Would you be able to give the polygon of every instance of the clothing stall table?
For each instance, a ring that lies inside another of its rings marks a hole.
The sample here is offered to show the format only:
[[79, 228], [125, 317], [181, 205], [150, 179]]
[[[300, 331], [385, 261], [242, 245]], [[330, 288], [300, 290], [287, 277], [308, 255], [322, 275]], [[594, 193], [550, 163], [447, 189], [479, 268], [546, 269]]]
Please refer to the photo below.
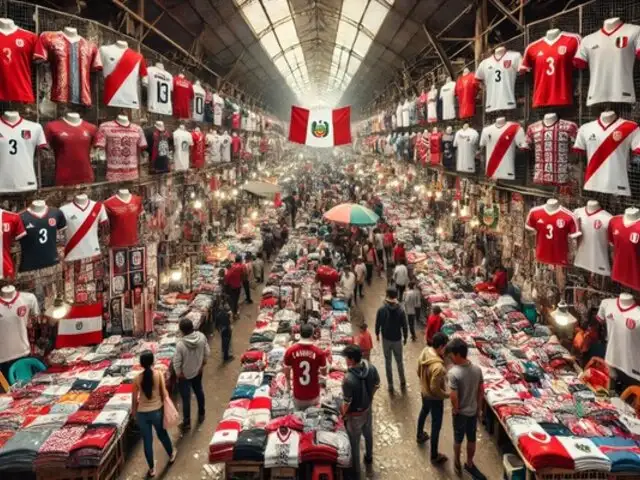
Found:
[[240, 476], [245, 479], [262, 480], [265, 478], [264, 473], [263, 462], [238, 461], [226, 462], [225, 477], [227, 480], [231, 480], [237, 476]]

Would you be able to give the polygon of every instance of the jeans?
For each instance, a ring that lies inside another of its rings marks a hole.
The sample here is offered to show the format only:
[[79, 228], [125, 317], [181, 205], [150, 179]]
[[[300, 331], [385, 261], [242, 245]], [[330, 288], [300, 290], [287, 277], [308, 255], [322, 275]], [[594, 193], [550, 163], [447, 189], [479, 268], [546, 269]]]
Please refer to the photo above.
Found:
[[352, 456], [352, 469], [355, 473], [357, 478], [359, 478], [360, 469], [360, 446], [361, 436], [364, 436], [365, 442], [365, 455], [364, 459], [367, 464], [372, 463], [373, 447], [372, 422], [372, 408], [370, 407], [367, 411], [359, 415], [354, 415], [348, 414], [345, 423], [346, 430], [350, 440]]
[[190, 424], [191, 404], [191, 390], [193, 389], [198, 405], [198, 415], [200, 419], [205, 416], [205, 401], [202, 383], [202, 373], [200, 373], [191, 379], [179, 379], [178, 386], [182, 400], [183, 408], [183, 422], [186, 426]]
[[406, 384], [403, 361], [403, 345], [401, 340], [395, 341], [390, 341], [383, 338], [383, 352], [385, 360], [385, 367], [388, 386], [389, 389], [393, 389], [392, 354], [397, 364], [398, 372], [400, 379], [401, 386]]
[[230, 288], [229, 290], [229, 294], [230, 300], [229, 298], [230, 305], [233, 315], [237, 315], [238, 311], [238, 307], [239, 299], [241, 291], [241, 288]]
[[250, 303], [252, 300], [251, 298], [250, 283], [248, 280], [244, 280], [243, 282], [243, 286], [245, 294], [245, 301], [246, 303]]
[[412, 339], [414, 339], [415, 341], [416, 336], [415, 329], [415, 325], [416, 315], [414, 314], [408, 314], [407, 317], [408, 324]]
[[400, 303], [403, 299], [404, 292], [406, 288], [406, 285], [398, 285], [396, 284], [397, 293], [398, 301], [400, 301]]
[[425, 422], [430, 412], [431, 414], [431, 436], [430, 440], [431, 444], [431, 458], [437, 457], [438, 453], [439, 434], [441, 430], [443, 418], [444, 402], [443, 400], [422, 397], [422, 408], [418, 417], [417, 434], [419, 437], [424, 430]]
[[372, 263], [368, 263], [364, 266], [366, 266], [366, 281], [368, 285], [371, 285], [372, 280], [373, 276], [373, 272], [374, 266]]
[[143, 442], [145, 457], [150, 470], [154, 468], [153, 437], [153, 428], [155, 428], [158, 437], [170, 458], [173, 453], [173, 448], [171, 440], [166, 430], [163, 425], [163, 408], [157, 410], [146, 412], [136, 412], [136, 420], [140, 429]]
[[223, 355], [223, 360], [225, 361], [229, 360], [230, 356], [230, 349], [232, 336], [232, 332], [231, 328], [226, 328], [220, 332], [221, 338], [221, 343], [222, 343], [221, 347]]

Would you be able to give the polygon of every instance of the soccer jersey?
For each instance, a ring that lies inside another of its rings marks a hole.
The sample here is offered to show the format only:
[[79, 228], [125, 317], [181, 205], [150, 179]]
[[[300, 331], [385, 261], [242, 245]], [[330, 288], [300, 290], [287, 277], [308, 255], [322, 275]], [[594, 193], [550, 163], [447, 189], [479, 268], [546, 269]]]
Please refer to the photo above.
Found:
[[30, 318], [40, 313], [37, 298], [33, 294], [26, 292], [15, 292], [13, 299], [0, 298], [0, 331], [2, 331], [2, 336], [0, 336], [0, 363], [6, 362], [28, 356], [31, 352], [27, 326]]
[[38, 41], [37, 35], [32, 32], [16, 27], [11, 33], [7, 34], [0, 32], [0, 101], [6, 102], [11, 101], [16, 102], [33, 103], [35, 100], [32, 87], [32, 70], [31, 65], [35, 55], [36, 45]]
[[428, 123], [433, 123], [438, 121], [437, 110], [438, 92], [435, 90], [430, 90], [427, 95], [427, 119]]
[[174, 77], [173, 78], [173, 94], [172, 98], [173, 104], [173, 114], [176, 118], [183, 119], [188, 119], [191, 117], [190, 110], [191, 103], [194, 97], [194, 91], [193, 84], [183, 76], [179, 75]]
[[482, 81], [485, 85], [485, 111], [490, 112], [500, 110], [507, 110], [516, 108], [515, 91], [515, 84], [522, 57], [520, 53], [513, 51], [507, 51], [499, 58], [494, 54], [480, 63], [475, 75], [477, 79]]
[[318, 347], [310, 343], [298, 343], [288, 348], [284, 357], [284, 365], [292, 368], [293, 382], [293, 395], [295, 399], [304, 401], [317, 399], [320, 394], [319, 373], [319, 369], [324, 368], [327, 362], [325, 352]]
[[147, 100], [148, 110], [153, 113], [168, 115], [172, 115], [173, 112], [171, 100], [171, 95], [173, 88], [173, 76], [166, 70], [153, 66], [147, 69], [148, 82], [147, 91]]
[[97, 48], [94, 44], [79, 36], [71, 39], [61, 31], [43, 32], [36, 47], [35, 58], [50, 62], [52, 79], [51, 100], [55, 102], [68, 102], [90, 106], [92, 102], [91, 95], [91, 83], [90, 72], [102, 69], [102, 62]]
[[152, 173], [165, 173], [169, 171], [169, 158], [172, 140], [171, 134], [166, 130], [159, 130], [154, 127], [145, 130], [145, 134], [147, 145], [147, 150], [149, 154], [149, 159], [150, 169]]
[[618, 368], [628, 375], [640, 380], [640, 346], [640, 306], [634, 303], [626, 308], [621, 305], [619, 298], [610, 298], [602, 301], [599, 307], [597, 317], [599, 321], [605, 323], [608, 337], [605, 359], [608, 365]]
[[49, 122], [45, 127], [45, 137], [55, 153], [55, 185], [73, 185], [85, 183], [90, 183], [94, 181], [94, 174], [91, 164], [90, 153], [97, 130], [97, 126], [82, 120], [78, 125], [74, 125], [62, 119]]
[[608, 227], [608, 235], [609, 243], [613, 245], [614, 252], [613, 257], [612, 279], [624, 285], [640, 291], [640, 221], [633, 222], [629, 224], [625, 224], [624, 215], [619, 215], [611, 218]]
[[469, 128], [458, 130], [455, 135], [453, 145], [456, 149], [456, 170], [460, 172], [475, 173], [475, 160], [478, 147], [479, 135], [475, 129], [469, 127]]
[[224, 105], [224, 100], [217, 93], [213, 93], [213, 124], [217, 126], [221, 126], [222, 124], [223, 113]]
[[588, 438], [573, 436], [572, 437], [558, 436], [557, 438], [574, 461], [574, 467], [575, 471], [587, 471], [591, 472], [600, 471], [610, 471], [611, 467], [611, 462], [607, 456], [599, 450], [597, 446]]
[[574, 462], [571, 456], [559, 440], [558, 437], [552, 436], [547, 433], [532, 432], [522, 436], [518, 440], [520, 450], [530, 465], [536, 469], [545, 468], [559, 468], [569, 470], [574, 470]]
[[191, 147], [191, 166], [194, 168], [200, 168], [204, 167], [205, 161], [205, 151], [206, 147], [205, 138], [205, 134], [201, 131], [193, 131], [192, 134], [193, 144]]
[[2, 233], [0, 236], [0, 249], [2, 252], [2, 261], [0, 264], [0, 278], [12, 278], [15, 273], [15, 269], [11, 254], [11, 245], [13, 241], [23, 238], [26, 234], [23, 223], [19, 215], [0, 209], [0, 224], [2, 228]]
[[525, 133], [519, 123], [513, 122], [506, 122], [501, 126], [494, 124], [489, 125], [483, 128], [479, 143], [480, 147], [486, 147], [486, 177], [493, 179], [515, 179], [515, 154], [516, 146], [522, 149], [527, 149], [527, 145]]
[[142, 128], [138, 125], [131, 123], [127, 125], [122, 125], [117, 120], [106, 122], [101, 124], [98, 129], [95, 143], [96, 147], [104, 148], [106, 153], [107, 167], [106, 179], [109, 181], [121, 181], [134, 180], [138, 178], [138, 170], [139, 154], [141, 150], [147, 147], [146, 139]]
[[433, 131], [429, 136], [429, 142], [430, 164], [433, 165], [441, 165], [442, 143], [442, 138], [443, 134], [440, 132], [433, 133]]
[[193, 116], [193, 120], [200, 122], [204, 121], [204, 109], [205, 97], [206, 93], [204, 89], [200, 84], [196, 83], [193, 87], [194, 96], [193, 97], [193, 104], [192, 108]]
[[605, 126], [600, 119], [584, 124], [579, 128], [574, 147], [576, 151], [586, 153], [587, 163], [583, 188], [587, 190], [626, 196], [631, 195], [628, 177], [628, 163], [630, 150], [640, 154], [640, 130], [635, 122], [619, 118], [610, 124]]
[[1, 116], [0, 121], [0, 193], [18, 192], [36, 190], [37, 184], [34, 166], [34, 156], [36, 148], [46, 146], [47, 142], [41, 125], [21, 118], [14, 124], [9, 123], [5, 118]]
[[56, 265], [59, 261], [57, 247], [57, 231], [66, 228], [66, 221], [64, 215], [59, 209], [48, 207], [42, 212], [36, 212], [28, 209], [21, 213], [20, 217], [27, 234], [20, 239], [21, 249], [21, 258], [19, 270], [22, 272], [36, 270]]
[[442, 152], [442, 165], [447, 169], [453, 170], [455, 168], [456, 158], [455, 160], [454, 141], [455, 138], [453, 134], [444, 133], [441, 138]]
[[572, 212], [562, 206], [550, 213], [544, 206], [537, 206], [530, 210], [526, 220], [525, 228], [536, 233], [536, 258], [539, 262], [556, 265], [566, 265], [568, 262], [568, 242], [569, 238], [575, 238], [581, 235], [577, 221]]
[[573, 86], [572, 82], [573, 70], [573, 59], [576, 54], [580, 40], [580, 35], [562, 32], [553, 41], [544, 37], [530, 44], [525, 51], [520, 71], [529, 72], [533, 70], [534, 79], [533, 107], [558, 106], [572, 105], [573, 101]]
[[568, 183], [570, 176], [569, 154], [577, 135], [578, 127], [575, 123], [560, 119], [549, 125], [541, 120], [530, 125], [527, 130], [528, 145], [533, 146], [535, 162], [534, 171], [534, 183], [549, 185], [562, 185]]
[[455, 94], [458, 100], [458, 106], [459, 110], [458, 114], [460, 119], [469, 118], [475, 116], [476, 103], [476, 99], [479, 88], [479, 83], [474, 74], [472, 72], [461, 76], [456, 80]]
[[222, 163], [226, 163], [231, 161], [231, 137], [226, 133], [221, 136], [221, 153]]
[[606, 211], [600, 208], [590, 213], [585, 206], [578, 209], [574, 210], [574, 216], [578, 219], [580, 230], [582, 234], [580, 238], [574, 261], [575, 265], [586, 270], [602, 275], [610, 275], [611, 271], [608, 248], [608, 227], [612, 215]]
[[403, 125], [405, 128], [411, 126], [410, 117], [410, 112], [411, 106], [409, 100], [405, 100], [405, 101], [402, 107], [402, 121]]
[[403, 118], [403, 106], [402, 102], [399, 102], [396, 108], [397, 127], [399, 128], [403, 128], [404, 127]]
[[589, 65], [589, 87], [587, 97], [587, 106], [607, 102], [635, 103], [636, 99], [634, 85], [633, 70], [635, 58], [640, 55], [640, 26], [622, 23], [609, 33], [602, 28], [582, 39], [573, 63], [579, 68], [585, 68]]
[[128, 201], [124, 201], [119, 196], [115, 195], [107, 199], [104, 203], [104, 205], [110, 225], [110, 247], [124, 247], [133, 246], [138, 244], [138, 219], [143, 210], [141, 197], [132, 194]]
[[173, 132], [174, 154], [174, 171], [181, 171], [188, 170], [190, 165], [190, 149], [193, 144], [193, 138], [190, 132], [183, 128], [179, 128]]
[[145, 60], [141, 54], [129, 48], [123, 48], [115, 44], [100, 47], [100, 54], [103, 66], [104, 84], [103, 98], [105, 105], [113, 107], [130, 108], [136, 109], [140, 108], [139, 91], [139, 82], [141, 78], [147, 77], [147, 68]]
[[208, 133], [206, 136], [206, 163], [221, 163], [221, 143], [222, 141], [221, 136], [216, 133]]
[[456, 83], [452, 81], [443, 85], [440, 90], [440, 99], [442, 103], [442, 120], [450, 120], [456, 118], [455, 105], [455, 97]]
[[66, 230], [65, 261], [72, 261], [95, 257], [100, 254], [100, 248], [98, 236], [98, 224], [107, 222], [108, 218], [104, 207], [101, 203], [90, 200], [83, 207], [74, 201], [70, 203], [63, 205], [60, 209], [64, 215], [67, 227]]
[[264, 453], [264, 464], [265, 468], [289, 467], [295, 468], [299, 467], [300, 432], [291, 429], [287, 427], [281, 427], [274, 431], [268, 434], [266, 447]]

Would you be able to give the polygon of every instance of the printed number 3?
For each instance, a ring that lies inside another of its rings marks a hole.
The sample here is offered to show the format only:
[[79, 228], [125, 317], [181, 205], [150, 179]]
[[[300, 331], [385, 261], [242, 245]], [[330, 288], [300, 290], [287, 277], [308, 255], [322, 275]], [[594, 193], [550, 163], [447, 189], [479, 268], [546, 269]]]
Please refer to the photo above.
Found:
[[303, 361], [299, 363], [302, 369], [302, 373], [300, 377], [299, 376], [299, 381], [300, 385], [305, 386], [309, 385], [311, 379], [310, 376], [310, 370], [311, 366], [309, 362], [307, 361]]
[[501, 70], [495, 70], [495, 82], [501, 82], [502, 78], [501, 77]]
[[9, 154], [13, 155], [17, 154], [17, 140], [13, 139], [10, 139], [8, 143], [9, 143], [10, 149]]
[[553, 57], [548, 57], [546, 60], [548, 67], [545, 73], [550, 76], [554, 74], [555, 72], [555, 61]]
[[3, 51], [4, 54], [8, 63], [11, 63], [12, 59], [12, 53], [11, 49], [7, 48], [4, 48]]
[[553, 239], [553, 225], [546, 225], [547, 231], [546, 238], [549, 239]]
[[43, 228], [39, 230], [39, 243], [44, 244], [47, 242], [48, 238], [48, 233], [47, 229]]

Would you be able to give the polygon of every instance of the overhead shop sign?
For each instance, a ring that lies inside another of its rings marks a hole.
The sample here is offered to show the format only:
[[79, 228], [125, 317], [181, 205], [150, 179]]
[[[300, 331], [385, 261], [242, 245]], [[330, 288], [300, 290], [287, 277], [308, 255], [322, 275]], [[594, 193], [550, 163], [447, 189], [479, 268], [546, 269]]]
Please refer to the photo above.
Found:
[[289, 136], [289, 141], [313, 147], [329, 147], [343, 145], [351, 143], [350, 116], [350, 106], [335, 109], [323, 108], [311, 109], [307, 109], [292, 105], [291, 114]]

